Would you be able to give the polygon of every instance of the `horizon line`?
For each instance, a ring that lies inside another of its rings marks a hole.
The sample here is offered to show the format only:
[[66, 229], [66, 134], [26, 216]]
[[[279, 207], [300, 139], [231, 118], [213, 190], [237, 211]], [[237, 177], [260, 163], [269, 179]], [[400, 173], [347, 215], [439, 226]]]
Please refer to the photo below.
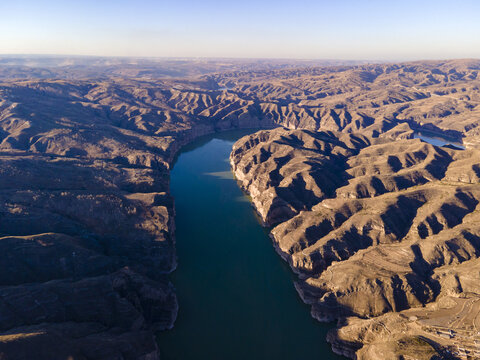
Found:
[[272, 57], [239, 57], [217, 56], [161, 56], [129, 55], [102, 55], [80, 54], [58, 54], [50, 53], [46, 54], [38, 53], [0, 53], [0, 57], [29, 57], [46, 58], [50, 57], [55, 58], [64, 58], [68, 57], [81, 58], [106, 58], [115, 59], [158, 60], [158, 59], [165, 60], [244, 60], [267, 61], [271, 60], [282, 61], [296, 61], [300, 62], [315, 61], [360, 62], [369, 63], [391, 63], [404, 62], [441, 61], [464, 60], [480, 60], [480, 57], [456, 57], [434, 58], [416, 58], [394, 59], [385, 60], [373, 58], [369, 59], [325, 58], [306, 58]]

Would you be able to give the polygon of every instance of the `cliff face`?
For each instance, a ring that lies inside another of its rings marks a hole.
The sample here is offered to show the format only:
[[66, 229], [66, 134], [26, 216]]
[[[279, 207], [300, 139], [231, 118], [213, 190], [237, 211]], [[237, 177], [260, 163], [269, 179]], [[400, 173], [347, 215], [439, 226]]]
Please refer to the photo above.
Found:
[[[478, 150], [458, 150], [436, 147], [416, 139], [391, 141], [382, 136], [376, 139], [365, 136], [332, 132], [276, 129], [269, 131], [261, 131], [241, 139], [234, 145], [230, 158], [233, 170], [242, 187], [251, 195], [253, 204], [266, 225], [277, 225], [270, 231], [276, 248], [299, 276], [296, 287], [303, 300], [312, 306], [312, 316], [321, 321], [341, 320], [337, 329], [328, 338], [337, 352], [362, 359], [408, 357], [420, 351], [425, 353], [425, 359], [454, 348], [459, 336], [443, 340], [438, 333], [447, 329], [473, 340], [478, 337], [473, 324], [477, 321], [480, 293], [471, 284], [478, 280], [476, 271], [466, 278], [466, 270], [478, 262], [480, 251], [479, 203], [480, 193], [478, 171], [480, 154]], [[453, 321], [458, 315], [469, 322]]]

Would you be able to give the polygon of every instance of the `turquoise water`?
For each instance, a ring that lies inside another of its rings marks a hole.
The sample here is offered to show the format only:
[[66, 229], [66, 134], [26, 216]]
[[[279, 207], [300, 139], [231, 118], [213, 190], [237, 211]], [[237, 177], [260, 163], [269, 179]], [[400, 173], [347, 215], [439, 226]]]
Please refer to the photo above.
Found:
[[327, 330], [333, 325], [322, 324], [311, 318], [308, 306], [302, 303], [294, 288], [292, 272], [275, 251], [268, 236], [268, 230], [261, 227], [247, 198], [238, 187], [231, 173], [228, 159], [233, 143], [248, 131], [225, 133], [201, 139], [186, 147], [179, 156], [171, 173], [171, 190], [175, 199], [176, 213], [178, 267], [171, 277], [176, 288], [180, 306], [177, 320], [173, 329], [159, 334], [159, 345], [162, 359], [176, 360], [205, 359], [279, 359], [344, 359], [333, 354], [325, 339]]

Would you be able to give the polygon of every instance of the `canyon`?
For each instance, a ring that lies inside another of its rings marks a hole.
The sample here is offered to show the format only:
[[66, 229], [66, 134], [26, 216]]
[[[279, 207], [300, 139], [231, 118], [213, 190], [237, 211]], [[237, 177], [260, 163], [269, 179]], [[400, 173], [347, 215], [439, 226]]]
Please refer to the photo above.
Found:
[[[480, 162], [479, 104], [480, 60], [453, 60], [387, 64], [286, 64], [271, 66], [251, 61], [225, 65], [176, 64], [168, 75], [156, 64], [101, 67], [100, 74], [57, 64], [48, 68], [13, 64], [1, 65], [0, 78], [0, 242], [3, 271], [0, 277], [0, 355], [4, 359], [56, 358], [101, 359], [157, 359], [160, 355], [154, 333], [173, 327], [178, 308], [174, 285], [168, 276], [176, 268], [174, 200], [170, 194], [169, 173], [179, 149], [202, 135], [238, 128], [266, 129], [240, 139], [233, 147], [230, 159], [237, 180], [250, 197], [263, 223], [270, 227], [275, 248], [298, 275], [295, 285], [303, 300], [311, 306], [313, 317], [321, 321], [338, 320], [338, 326], [326, 336], [336, 352], [358, 359], [436, 357], [475, 356], [478, 319], [478, 260], [480, 252], [478, 221]], [[441, 136], [466, 147], [464, 151], [453, 145], [437, 147], [415, 138], [417, 132]]]

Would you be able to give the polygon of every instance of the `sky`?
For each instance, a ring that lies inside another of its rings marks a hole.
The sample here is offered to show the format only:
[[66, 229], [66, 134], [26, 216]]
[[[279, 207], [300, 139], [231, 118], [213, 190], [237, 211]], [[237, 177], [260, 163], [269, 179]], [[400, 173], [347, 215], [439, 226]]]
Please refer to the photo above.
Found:
[[235, 1], [221, 0], [81, 0], [0, 0], [0, 54], [53, 54], [152, 57], [202, 57], [257, 58], [337, 59], [356, 60], [405, 60], [461, 58], [480, 58], [480, 0], [402, 0], [369, 1], [355, 0], [239, 0]]

